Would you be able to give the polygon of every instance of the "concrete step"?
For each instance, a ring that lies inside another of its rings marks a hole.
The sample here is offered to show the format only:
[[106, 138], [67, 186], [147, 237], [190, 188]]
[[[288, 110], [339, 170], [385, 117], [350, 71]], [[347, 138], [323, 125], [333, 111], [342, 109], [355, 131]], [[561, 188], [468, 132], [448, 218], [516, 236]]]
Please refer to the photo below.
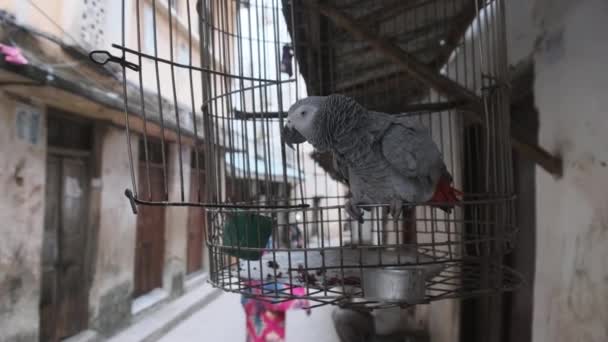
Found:
[[156, 341], [181, 322], [195, 313], [220, 296], [223, 292], [218, 289], [214, 289], [210, 284], [203, 284], [193, 288], [177, 299], [165, 303], [147, 313], [142, 317], [138, 317], [135, 322], [124, 330], [106, 340], [108, 342], [152, 342]]

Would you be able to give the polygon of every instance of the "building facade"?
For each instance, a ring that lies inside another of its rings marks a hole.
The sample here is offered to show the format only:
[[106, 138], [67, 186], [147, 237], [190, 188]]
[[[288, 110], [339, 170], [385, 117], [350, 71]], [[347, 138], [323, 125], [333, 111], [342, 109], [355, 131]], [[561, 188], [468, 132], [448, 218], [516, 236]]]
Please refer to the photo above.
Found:
[[[106, 50], [119, 57], [122, 53], [111, 44], [139, 49], [149, 55], [182, 63], [222, 70], [226, 67], [209, 58], [209, 47], [201, 45], [196, 1], [137, 0], [125, 1], [125, 15], [120, 1], [76, 1], [28, 2], [7, 0], [0, 2], [2, 21], [0, 35], [4, 50], [0, 63], [1, 159], [0, 175], [3, 195], [0, 199], [3, 238], [0, 243], [0, 340], [5, 341], [57, 341], [91, 329], [103, 337], [112, 335], [150, 307], [180, 296], [188, 285], [203, 279], [209, 267], [205, 249], [205, 217], [201, 208], [151, 208], [140, 206], [136, 216], [124, 194], [126, 188], [135, 191], [132, 180], [138, 185], [136, 196], [143, 199], [180, 200], [200, 201], [205, 198], [207, 189], [201, 133], [194, 139], [193, 128], [201, 123], [204, 87], [214, 82], [200, 77], [192, 80], [193, 97], [185, 68], [171, 68], [166, 63], [157, 68], [152, 58], [126, 57], [141, 66], [140, 72], [126, 72], [127, 91], [123, 93], [122, 74], [118, 65], [99, 66], [90, 62], [87, 53], [92, 50]], [[124, 93], [128, 100], [130, 136], [125, 135]], [[218, 20], [228, 27], [234, 12], [229, 9]], [[178, 119], [184, 138], [174, 129]], [[8, 59], [11, 50], [18, 55], [17, 60]], [[157, 119], [164, 112], [165, 128]], [[130, 158], [135, 166], [131, 173]], [[215, 46], [216, 52], [226, 46]], [[129, 142], [132, 148], [125, 154]]]

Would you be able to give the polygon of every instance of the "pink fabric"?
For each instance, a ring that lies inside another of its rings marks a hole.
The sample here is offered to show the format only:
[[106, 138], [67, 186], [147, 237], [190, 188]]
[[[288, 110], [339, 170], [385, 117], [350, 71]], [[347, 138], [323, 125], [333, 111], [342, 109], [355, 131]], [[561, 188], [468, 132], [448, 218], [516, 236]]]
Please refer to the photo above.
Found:
[[[258, 300], [251, 298], [243, 298], [242, 302], [246, 315], [247, 342], [281, 342], [285, 341], [285, 331], [286, 311], [292, 309], [304, 308], [309, 305], [307, 300], [303, 299], [296, 299], [274, 303], [268, 300]], [[305, 295], [305, 288], [294, 288], [293, 293], [298, 296]], [[254, 282], [251, 282], [252, 289], [252, 293], [261, 293], [260, 288], [254, 286]], [[277, 284], [280, 289], [285, 285]], [[272, 288], [273, 284], [268, 286]]]
[[25, 65], [29, 63], [27, 59], [23, 56], [20, 49], [16, 47], [8, 46], [9, 45], [0, 44], [0, 53], [4, 54], [5, 56], [5, 61], [12, 64], [21, 65]]

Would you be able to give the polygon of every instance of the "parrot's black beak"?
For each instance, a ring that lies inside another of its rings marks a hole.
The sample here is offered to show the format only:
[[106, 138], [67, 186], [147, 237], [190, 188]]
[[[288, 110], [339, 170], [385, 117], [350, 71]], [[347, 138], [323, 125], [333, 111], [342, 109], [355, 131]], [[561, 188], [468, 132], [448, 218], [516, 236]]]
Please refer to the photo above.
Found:
[[281, 135], [282, 133], [283, 140], [286, 144], [288, 146], [292, 149], [294, 149], [292, 144], [298, 144], [302, 143], [306, 141], [306, 138], [300, 134], [297, 130], [288, 125], [285, 125], [282, 130]]

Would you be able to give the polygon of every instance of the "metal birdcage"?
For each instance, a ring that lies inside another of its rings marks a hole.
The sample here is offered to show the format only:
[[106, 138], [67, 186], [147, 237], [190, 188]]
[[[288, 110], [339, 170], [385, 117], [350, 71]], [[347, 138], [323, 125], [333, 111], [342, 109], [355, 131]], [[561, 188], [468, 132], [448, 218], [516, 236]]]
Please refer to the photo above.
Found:
[[[191, 206], [207, 221], [206, 244], [210, 257], [210, 283], [225, 290], [272, 301], [305, 298], [321, 304], [360, 305], [371, 307], [404, 306], [444, 299], [492, 294], [516, 289], [523, 279], [503, 264], [503, 256], [510, 251], [516, 233], [509, 121], [509, 93], [506, 59], [504, 0], [431, 0], [399, 1], [353, 0], [314, 1], [302, 0], [184, 0], [180, 1], [136, 0], [133, 8], [123, 8], [123, 41], [114, 45], [120, 57], [95, 52], [90, 56], [98, 62], [114, 61], [122, 64], [127, 132], [133, 185], [126, 193], [134, 209]], [[342, 209], [349, 192], [333, 169], [332, 156], [302, 145], [293, 150], [285, 147], [280, 134], [288, 106], [306, 95], [327, 95], [333, 93], [346, 94], [371, 110], [416, 117], [429, 128], [458, 187], [464, 191], [463, 199], [449, 215], [425, 203], [409, 203], [399, 220], [387, 215], [387, 204], [367, 205], [363, 224], [349, 219]], [[127, 20], [136, 20], [137, 33], [124, 29]], [[152, 178], [162, 180], [161, 191], [151, 191]], [[142, 142], [136, 157], [134, 138]], [[168, 18], [168, 27], [160, 26], [161, 18]], [[158, 135], [158, 147], [150, 147]]]

